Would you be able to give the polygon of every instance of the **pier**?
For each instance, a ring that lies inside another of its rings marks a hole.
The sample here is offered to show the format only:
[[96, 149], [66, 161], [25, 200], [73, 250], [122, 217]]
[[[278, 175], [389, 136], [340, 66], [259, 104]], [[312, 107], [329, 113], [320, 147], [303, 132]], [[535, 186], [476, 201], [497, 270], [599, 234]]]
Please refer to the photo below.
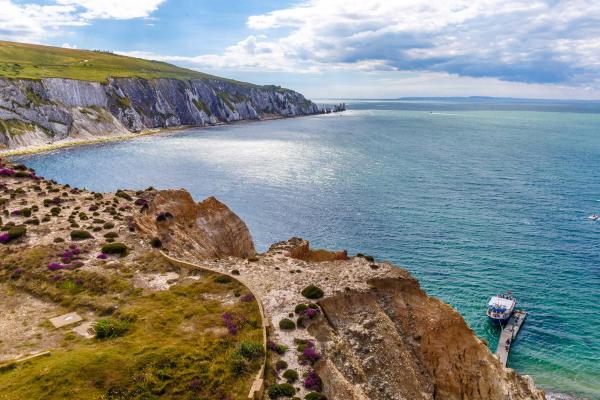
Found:
[[508, 322], [501, 332], [496, 352], [496, 355], [504, 366], [506, 366], [511, 346], [516, 338], [519, 331], [526, 318], [527, 314], [524, 310], [516, 310], [511, 316]]

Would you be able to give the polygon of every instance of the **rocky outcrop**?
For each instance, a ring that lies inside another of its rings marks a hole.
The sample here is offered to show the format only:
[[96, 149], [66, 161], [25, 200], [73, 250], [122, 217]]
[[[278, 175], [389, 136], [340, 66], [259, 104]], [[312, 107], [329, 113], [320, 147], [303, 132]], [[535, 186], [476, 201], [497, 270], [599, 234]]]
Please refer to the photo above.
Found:
[[451, 399], [489, 400], [544, 399], [544, 394], [536, 389], [531, 379], [519, 376], [512, 370], [502, 366], [485, 345], [468, 327], [458, 312], [448, 305], [424, 294], [415, 278], [400, 273], [394, 276], [369, 280], [370, 291], [351, 291], [326, 298], [319, 303], [326, 317], [322, 322], [311, 327], [311, 331], [318, 338], [327, 358], [316, 367], [325, 384], [325, 394], [331, 399], [381, 399], [414, 400]]
[[316, 105], [297, 92], [273, 86], [259, 86], [233, 81], [214, 79], [199, 80], [120, 78], [109, 79], [107, 83], [90, 82], [57, 78], [39, 80], [11, 79], [0, 79], [0, 148], [12, 149], [30, 145], [47, 144], [62, 140], [75, 140], [101, 136], [119, 135], [152, 129], [185, 126], [202, 126], [244, 120], [255, 120], [263, 118], [286, 117], [313, 114], [320, 112]]
[[214, 197], [210, 197], [199, 203], [194, 202], [190, 194], [184, 190], [164, 190], [156, 193], [152, 198], [148, 199], [148, 203], [142, 202], [143, 211], [135, 215], [135, 223], [141, 232], [151, 237], [159, 238], [165, 250], [173, 247], [195, 258], [217, 258], [225, 256], [244, 257], [254, 256], [255, 252], [253, 241], [249, 231], [244, 222], [226, 206]]

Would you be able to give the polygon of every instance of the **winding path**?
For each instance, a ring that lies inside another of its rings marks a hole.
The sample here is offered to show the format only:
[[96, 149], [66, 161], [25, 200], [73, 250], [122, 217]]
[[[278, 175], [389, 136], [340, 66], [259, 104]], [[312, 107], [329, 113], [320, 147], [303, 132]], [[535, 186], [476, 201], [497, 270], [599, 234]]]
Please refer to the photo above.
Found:
[[164, 252], [160, 251], [161, 255], [168, 261], [186, 270], [202, 270], [227, 276], [237, 281], [249, 290], [252, 294], [257, 302], [261, 319], [264, 355], [262, 365], [253, 382], [248, 395], [248, 399], [261, 399], [264, 389], [264, 377], [267, 359], [267, 329], [269, 325], [268, 320], [265, 316], [262, 299], [238, 276], [215, 269], [208, 268], [203, 266], [174, 258], [168, 255]]

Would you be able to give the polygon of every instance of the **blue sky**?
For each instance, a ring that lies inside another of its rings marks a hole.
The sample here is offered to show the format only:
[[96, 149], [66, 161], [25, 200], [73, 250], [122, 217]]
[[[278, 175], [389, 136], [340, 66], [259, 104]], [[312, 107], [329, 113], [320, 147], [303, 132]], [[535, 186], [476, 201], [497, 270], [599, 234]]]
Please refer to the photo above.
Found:
[[161, 60], [222, 76], [264, 84], [277, 84], [298, 90], [311, 97], [354, 97], [391, 98], [403, 96], [462, 96], [479, 95], [542, 98], [600, 99], [600, 2], [596, 0], [439, 0], [362, 0], [358, 2], [343, 0], [264, 1], [120, 0], [0, 0], [0, 39], [91, 49], [105, 49], [124, 54]]

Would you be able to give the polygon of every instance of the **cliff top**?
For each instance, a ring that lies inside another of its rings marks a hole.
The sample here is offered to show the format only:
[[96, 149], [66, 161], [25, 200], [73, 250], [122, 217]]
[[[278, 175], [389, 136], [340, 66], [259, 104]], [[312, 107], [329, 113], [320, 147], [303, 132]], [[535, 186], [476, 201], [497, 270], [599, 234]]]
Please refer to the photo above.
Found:
[[[235, 82], [231, 80], [180, 67], [163, 62], [119, 55], [108, 52], [62, 48], [40, 45], [4, 41], [0, 41], [0, 77], [9, 78], [37, 79], [48, 78], [65, 78], [89, 81], [106, 82], [109, 77], [136, 77], [149, 79], [156, 78], [197, 79], [214, 79]], [[252, 85], [248, 83], [234, 81], [239, 84]]]

